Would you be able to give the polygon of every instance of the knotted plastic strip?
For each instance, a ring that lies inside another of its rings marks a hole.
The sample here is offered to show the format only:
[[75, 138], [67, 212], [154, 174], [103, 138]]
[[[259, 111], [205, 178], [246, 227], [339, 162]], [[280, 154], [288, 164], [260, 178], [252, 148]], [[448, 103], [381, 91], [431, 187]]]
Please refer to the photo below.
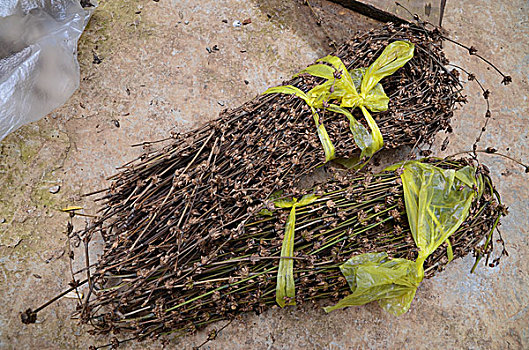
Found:
[[457, 230], [467, 217], [473, 200], [482, 195], [483, 181], [481, 176], [476, 176], [475, 168], [468, 166], [456, 171], [452, 169], [444, 169], [417, 161], [394, 165], [386, 170], [393, 170], [402, 167], [403, 171], [401, 177], [403, 183], [406, 211], [412, 236], [419, 250], [416, 262], [405, 259], [390, 259], [385, 252], [361, 254], [348, 260], [340, 268], [353, 293], [338, 302], [335, 306], [324, 308], [327, 312], [348, 306], [365, 304], [377, 300], [383, 309], [395, 315], [400, 315], [408, 311], [417, 289], [424, 276], [423, 262], [431, 254]]
[[[326, 162], [335, 158], [335, 149], [315, 109], [322, 109], [346, 115], [350, 122], [350, 129], [356, 144], [361, 150], [360, 159], [365, 156], [370, 157], [383, 146], [383, 137], [375, 121], [368, 111], [379, 112], [387, 110], [389, 100], [380, 83], [381, 79], [392, 74], [399, 68], [403, 66], [413, 57], [414, 47], [412, 43], [404, 41], [396, 41], [389, 44], [375, 61], [367, 68], [354, 69], [350, 72], [338, 57], [330, 55], [318, 60], [326, 64], [316, 64], [308, 67], [295, 75], [306, 74], [327, 79], [324, 83], [316, 86], [306, 93], [291, 85], [275, 87], [269, 89], [263, 94], [276, 93], [293, 94], [302, 99], [309, 105], [318, 131], [318, 135], [324, 149]], [[370, 129], [371, 133], [361, 124], [353, 116], [346, 108], [353, 108], [360, 107]], [[328, 103], [332, 100], [338, 101], [339, 105]]]

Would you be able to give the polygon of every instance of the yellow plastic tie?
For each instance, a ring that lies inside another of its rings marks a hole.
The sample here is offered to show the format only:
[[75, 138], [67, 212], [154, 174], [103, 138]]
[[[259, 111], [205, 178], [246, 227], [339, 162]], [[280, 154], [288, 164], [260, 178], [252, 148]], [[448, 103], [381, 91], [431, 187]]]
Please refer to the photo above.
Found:
[[[416, 262], [405, 259], [390, 259], [386, 253], [368, 253], [355, 256], [339, 267], [353, 292], [333, 306], [325, 308], [326, 312], [353, 305], [360, 305], [377, 300], [386, 311], [398, 316], [408, 311], [417, 289], [424, 276], [424, 262], [443, 242], [449, 242], [448, 238], [457, 230], [468, 216], [472, 202], [482, 191], [483, 181], [481, 176], [477, 177], [475, 168], [467, 166], [456, 171], [452, 169], [444, 169], [418, 161], [397, 164], [385, 170], [403, 169], [401, 176], [404, 192], [406, 210], [411, 233], [419, 251]], [[449, 259], [453, 258], [451, 246], [449, 245]]]
[[291, 208], [285, 228], [285, 232], [283, 240], [280, 259], [277, 276], [276, 291], [276, 301], [281, 307], [285, 307], [287, 305], [295, 305], [295, 285], [293, 272], [294, 260], [293, 262], [294, 246], [295, 223], [296, 217], [296, 208], [308, 205], [312, 203], [319, 198], [313, 194], [302, 196], [302, 198], [298, 201], [295, 197], [292, 201], [279, 200], [274, 202], [275, 206], [279, 208]]

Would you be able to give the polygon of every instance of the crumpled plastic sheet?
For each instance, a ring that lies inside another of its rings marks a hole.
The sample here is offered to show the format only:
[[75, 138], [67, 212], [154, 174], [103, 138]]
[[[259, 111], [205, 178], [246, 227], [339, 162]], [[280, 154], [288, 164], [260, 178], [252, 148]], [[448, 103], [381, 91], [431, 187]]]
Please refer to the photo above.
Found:
[[327, 312], [348, 306], [361, 305], [378, 300], [381, 307], [391, 313], [398, 316], [408, 311], [417, 289], [424, 276], [423, 264], [427, 257], [431, 254], [457, 230], [468, 216], [472, 202], [483, 194], [483, 180], [481, 175], [476, 176], [476, 169], [468, 165], [458, 170], [446, 169], [418, 161], [413, 161], [402, 164], [397, 164], [385, 170], [402, 169], [401, 177], [403, 185], [406, 210], [412, 236], [419, 250], [416, 262], [405, 259], [389, 259], [386, 252], [361, 254], [346, 261], [340, 268], [351, 289], [352, 293], [333, 306], [325, 308]]
[[334, 306], [324, 308], [327, 312], [344, 307], [356, 305], [361, 305], [378, 300], [381, 306], [388, 311], [395, 314], [400, 314], [403, 309], [407, 310], [411, 301], [415, 295], [417, 287], [422, 279], [417, 273], [416, 263], [409, 260], [400, 258], [396, 259], [389, 259], [388, 254], [384, 252], [378, 253], [367, 253], [355, 256], [346, 261], [340, 268], [350, 287], [352, 293], [341, 300]]
[[40, 119], [65, 102], [79, 86], [80, 73], [77, 58], [77, 42], [89, 20], [93, 7], [83, 8], [78, 0], [1, 0], [0, 7], [0, 140], [23, 125]]

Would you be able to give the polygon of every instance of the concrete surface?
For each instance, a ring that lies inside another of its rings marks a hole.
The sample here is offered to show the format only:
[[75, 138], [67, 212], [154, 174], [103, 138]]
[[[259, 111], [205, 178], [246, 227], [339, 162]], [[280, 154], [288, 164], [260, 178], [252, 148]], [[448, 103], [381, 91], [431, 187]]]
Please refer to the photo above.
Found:
[[[68, 217], [57, 208], [72, 204], [84, 206], [86, 213], [95, 213], [96, 206], [79, 195], [106, 186], [105, 178], [115, 172], [115, 168], [141, 153], [141, 148], [130, 148], [131, 143], [164, 138], [169, 132], [187, 130], [215, 116], [224, 108], [237, 106], [270, 86], [278, 83], [328, 51], [329, 36], [338, 41], [375, 23], [326, 2], [311, 0], [315, 12], [323, 17], [324, 27], [318, 27], [309, 9], [300, 1], [261, 0], [191, 1], [102, 0], [80, 42], [81, 87], [65, 105], [38, 122], [22, 128], [0, 143], [0, 349], [73, 349], [104, 344], [109, 338], [88, 336], [85, 328], [69, 317], [75, 306], [74, 300], [64, 299], [39, 314], [39, 323], [25, 326], [19, 322], [19, 311], [36, 306], [61, 291], [70, 279], [64, 231]], [[375, 305], [351, 308], [326, 315], [321, 309], [297, 308], [270, 311], [258, 316], [249, 314], [234, 322], [205, 347], [213, 349], [354, 349], [358, 348], [423, 349], [529, 349], [529, 256], [528, 235], [529, 183], [523, 169], [499, 157], [481, 156], [492, 172], [497, 187], [510, 209], [510, 215], [503, 220], [501, 230], [510, 255], [496, 268], [481, 268], [473, 275], [468, 274], [473, 261], [472, 257], [454, 261], [447, 270], [422, 284], [409, 313], [397, 318], [384, 313]], [[448, 1], [443, 24], [453, 38], [472, 45], [513, 77], [513, 83], [506, 87], [500, 85], [501, 77], [461, 49], [446, 43], [446, 52], [454, 63], [469, 68], [491, 91], [492, 118], [481, 143], [528, 162], [529, 3], [523, 0]], [[469, 103], [455, 114], [449, 147], [444, 154], [470, 149], [484, 120], [485, 106], [475, 83], [465, 83]], [[190, 348], [207, 338], [207, 330], [194, 336], [170, 341], [168, 348]], [[125, 348], [160, 348], [162, 343], [128, 343]], [[251, 18], [252, 24], [234, 29], [232, 21]], [[445, 136], [439, 134], [433, 150], [438, 150]], [[59, 193], [51, 194], [49, 188], [61, 185]], [[103, 60], [100, 64], [94, 64], [94, 54]], [[79, 218], [75, 223], [81, 228], [85, 221]], [[219, 51], [208, 52], [216, 44]]]

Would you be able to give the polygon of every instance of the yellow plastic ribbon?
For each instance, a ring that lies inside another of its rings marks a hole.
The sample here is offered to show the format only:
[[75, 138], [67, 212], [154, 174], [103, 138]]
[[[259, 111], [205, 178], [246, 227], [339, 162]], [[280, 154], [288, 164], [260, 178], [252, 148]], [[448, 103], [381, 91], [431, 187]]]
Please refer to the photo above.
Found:
[[325, 153], [325, 163], [335, 158], [334, 146], [324, 125], [320, 121], [320, 117], [316, 111], [316, 107], [323, 96], [317, 96], [311, 92], [313, 89], [306, 94], [295, 86], [289, 85], [284, 86], [276, 86], [268, 89], [262, 94], [273, 94], [273, 93], [294, 95], [302, 99], [309, 106], [312, 113], [312, 117], [316, 125], [316, 129], [318, 133], [318, 137]]
[[[354, 69], [350, 72], [338, 57], [330, 55], [318, 60], [331, 65], [323, 64], [311, 65], [294, 76], [295, 77], [301, 74], [308, 74], [328, 80], [324, 83], [316, 86], [306, 93], [291, 85], [274, 87], [267, 90], [262, 94], [275, 93], [293, 94], [301, 98], [310, 106], [317, 129], [319, 138], [325, 153], [325, 161], [327, 162], [335, 158], [335, 149], [315, 109], [327, 109], [333, 112], [344, 114], [350, 120], [350, 129], [356, 144], [361, 150], [360, 158], [366, 156], [370, 157], [383, 146], [383, 138], [380, 130], [368, 110], [378, 112], [387, 110], [389, 100], [379, 82], [383, 78], [394, 73], [399, 68], [403, 66], [413, 57], [414, 44], [404, 41], [395, 41], [387, 46], [378, 58], [367, 68]], [[371, 133], [361, 124], [345, 108], [360, 108], [369, 126]], [[328, 104], [329, 100], [337, 100], [341, 105]]]
[[317, 128], [317, 133], [323, 148], [325, 155], [325, 161], [327, 162], [335, 158], [335, 149], [325, 128], [323, 124], [324, 123], [320, 123], [320, 119], [318, 114], [314, 106], [318, 104], [319, 98], [311, 92], [315, 89], [309, 90], [310, 97], [297, 87], [290, 85], [285, 86], [271, 87], [262, 94], [277, 93], [292, 94], [304, 100], [311, 109], [312, 114], [315, 124]]
[[360, 305], [377, 300], [386, 311], [398, 316], [408, 311], [417, 289], [424, 276], [424, 261], [431, 254], [457, 230], [467, 217], [473, 200], [482, 193], [483, 181], [481, 177], [476, 177], [475, 168], [468, 166], [456, 171], [452, 169], [443, 169], [430, 164], [415, 161], [402, 164], [398, 164], [387, 169], [392, 170], [402, 167], [403, 171], [401, 177], [403, 184], [406, 210], [412, 236], [419, 250], [416, 262], [405, 259], [390, 259], [386, 253], [369, 253], [356, 256], [350, 259], [340, 267], [353, 293], [342, 299], [334, 306], [325, 308], [326, 312], [353, 305]]
[[[339, 108], [360, 108], [371, 130], [371, 140], [362, 147], [358, 142], [357, 144], [362, 151], [360, 158], [366, 156], [370, 157], [383, 146], [383, 138], [377, 124], [368, 111], [377, 112], [386, 111], [388, 108], [389, 99], [385, 93], [382, 86], [379, 82], [385, 77], [391, 75], [397, 70], [404, 65], [413, 57], [414, 49], [414, 44], [406, 41], [396, 41], [391, 43], [386, 47], [378, 58], [367, 68], [354, 69], [349, 73], [343, 63], [338, 57], [332, 56], [323, 57], [320, 61], [331, 64], [338, 72], [341, 72], [341, 78], [335, 82], [330, 79], [323, 85], [333, 86], [333, 90], [327, 98], [334, 99], [340, 102]], [[352, 124], [358, 123], [351, 114], [347, 114], [342, 111], [335, 108], [335, 112], [341, 113], [346, 115]], [[355, 131], [351, 130], [354, 136]]]
[[293, 271], [294, 261], [293, 263], [294, 245], [294, 241], [296, 214], [296, 208], [308, 205], [312, 203], [318, 199], [318, 197], [312, 194], [302, 197], [298, 202], [295, 197], [292, 201], [278, 200], [274, 202], [275, 206], [279, 208], [291, 208], [285, 228], [285, 232], [282, 245], [281, 254], [277, 276], [276, 291], [276, 301], [281, 307], [285, 307], [287, 305], [295, 305], [295, 287]]

